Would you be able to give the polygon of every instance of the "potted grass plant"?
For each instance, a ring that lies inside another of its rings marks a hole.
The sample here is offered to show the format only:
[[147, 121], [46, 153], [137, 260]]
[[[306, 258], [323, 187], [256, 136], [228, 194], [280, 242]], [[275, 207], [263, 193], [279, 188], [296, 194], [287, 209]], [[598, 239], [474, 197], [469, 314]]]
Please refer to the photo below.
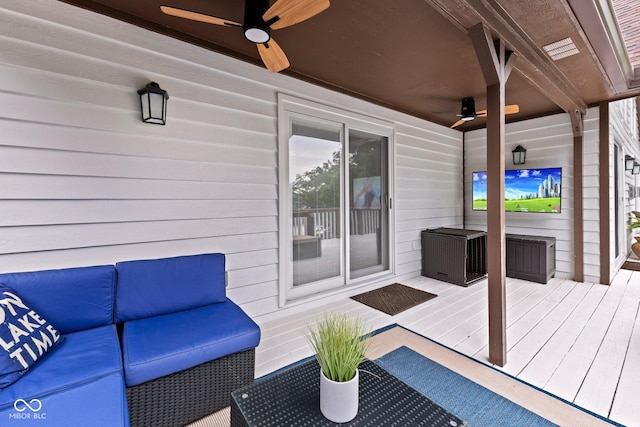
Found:
[[359, 376], [358, 367], [365, 358], [369, 335], [366, 331], [364, 323], [360, 318], [338, 313], [329, 313], [314, 326], [309, 328], [308, 338], [320, 366], [320, 408], [323, 415], [332, 422], [343, 423], [352, 420], [357, 415], [358, 409]]

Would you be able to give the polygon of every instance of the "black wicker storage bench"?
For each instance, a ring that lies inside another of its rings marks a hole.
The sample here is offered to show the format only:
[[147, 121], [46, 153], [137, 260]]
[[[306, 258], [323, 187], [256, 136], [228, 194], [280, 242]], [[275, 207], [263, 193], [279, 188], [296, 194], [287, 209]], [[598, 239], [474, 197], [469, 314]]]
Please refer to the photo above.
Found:
[[226, 297], [225, 258], [223, 254], [205, 254], [184, 257], [122, 262], [117, 264], [118, 282], [116, 296], [116, 320], [121, 326], [121, 339], [125, 380], [131, 426], [178, 426], [190, 423], [230, 404], [230, 395], [233, 390], [253, 382], [255, 349], [260, 339], [260, 328], [242, 309]]
[[463, 286], [468, 286], [486, 277], [486, 233], [482, 231], [450, 228], [437, 228], [422, 231], [422, 275]]

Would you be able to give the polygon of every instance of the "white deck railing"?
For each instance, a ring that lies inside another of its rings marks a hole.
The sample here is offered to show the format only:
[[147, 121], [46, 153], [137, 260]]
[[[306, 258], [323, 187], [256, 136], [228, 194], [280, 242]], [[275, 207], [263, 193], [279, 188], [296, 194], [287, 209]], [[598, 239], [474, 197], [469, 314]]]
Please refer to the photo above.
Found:
[[[340, 237], [340, 222], [339, 209], [335, 208], [328, 208], [324, 209], [307, 209], [295, 210], [293, 213], [292, 231], [294, 236], [303, 235], [314, 235], [323, 239], [331, 239]], [[361, 235], [375, 233], [380, 226], [380, 209], [359, 209], [350, 211], [350, 235]]]

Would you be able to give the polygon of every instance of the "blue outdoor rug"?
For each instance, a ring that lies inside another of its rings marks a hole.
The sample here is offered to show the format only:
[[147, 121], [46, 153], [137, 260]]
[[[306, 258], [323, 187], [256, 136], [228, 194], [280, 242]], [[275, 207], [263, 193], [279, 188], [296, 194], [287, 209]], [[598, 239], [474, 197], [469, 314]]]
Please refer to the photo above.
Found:
[[410, 386], [426, 396], [444, 408], [468, 422], [469, 427], [489, 426], [494, 427], [555, 426], [551, 422], [474, 382], [404, 346], [375, 360], [374, 362]]
[[[467, 422], [469, 427], [533, 427], [556, 426], [554, 423], [444, 366], [437, 363], [407, 347], [403, 346], [372, 361], [385, 370], [442, 407]], [[524, 383], [533, 388], [580, 410], [613, 426], [624, 427], [620, 424], [564, 400], [532, 385]], [[256, 379], [257, 383], [313, 359], [316, 356], [310, 356]], [[394, 324], [372, 332], [374, 336], [399, 326]], [[517, 381], [521, 380], [501, 372]], [[484, 366], [488, 369], [495, 369], [489, 366]], [[462, 353], [457, 353], [465, 357]]]

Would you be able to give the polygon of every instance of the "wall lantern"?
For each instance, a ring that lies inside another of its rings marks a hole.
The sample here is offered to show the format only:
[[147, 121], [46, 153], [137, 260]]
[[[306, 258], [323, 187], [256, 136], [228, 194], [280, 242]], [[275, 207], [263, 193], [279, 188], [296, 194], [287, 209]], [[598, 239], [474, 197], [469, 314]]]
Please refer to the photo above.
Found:
[[632, 172], [635, 176], [636, 175], [640, 174], [640, 164], [636, 162], [634, 162], [634, 166], [632, 170]]
[[156, 82], [151, 82], [144, 88], [138, 91], [140, 98], [141, 104], [142, 122], [165, 125], [166, 121], [166, 112], [168, 96], [167, 92], [160, 88]]
[[517, 147], [512, 150], [513, 160], [513, 164], [516, 165], [523, 165], [525, 164], [526, 156], [526, 149], [520, 145], [517, 146]]
[[628, 155], [625, 155], [625, 170], [628, 171], [632, 171], [634, 167], [635, 161], [636, 160], [632, 157]]

